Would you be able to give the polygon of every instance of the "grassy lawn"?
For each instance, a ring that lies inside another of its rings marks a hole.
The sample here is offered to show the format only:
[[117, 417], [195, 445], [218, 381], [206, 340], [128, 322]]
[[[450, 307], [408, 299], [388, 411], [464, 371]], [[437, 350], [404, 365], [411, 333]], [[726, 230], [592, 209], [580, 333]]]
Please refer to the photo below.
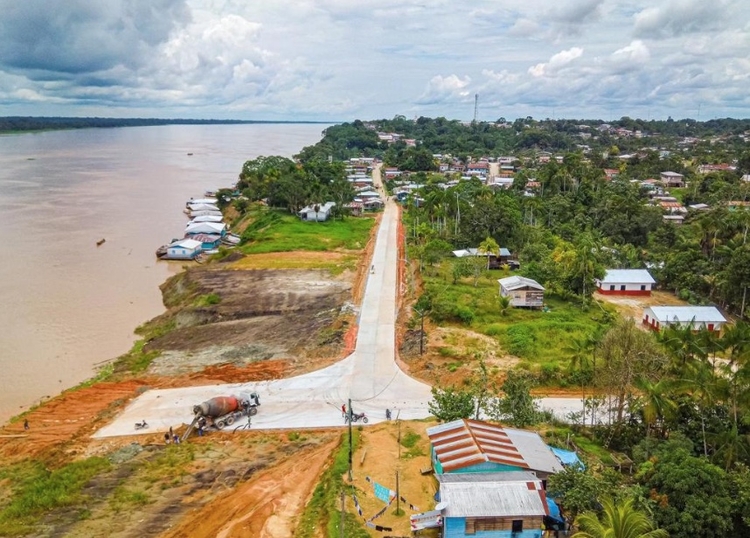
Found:
[[253, 221], [242, 235], [243, 243], [241, 249], [244, 254], [258, 254], [274, 252], [307, 251], [360, 250], [367, 244], [371, 228], [376, 221], [371, 218], [348, 218], [341, 220], [322, 222], [306, 222], [293, 215], [283, 212], [266, 210], [254, 213], [251, 217]]
[[566, 366], [570, 355], [565, 349], [576, 339], [592, 333], [605, 316], [603, 310], [614, 312], [610, 306], [594, 304], [584, 311], [576, 300], [568, 301], [549, 294], [544, 297], [549, 311], [514, 308], [509, 308], [505, 315], [501, 314], [498, 299], [499, 293], [497, 279], [506, 275], [500, 271], [489, 271], [481, 277], [474, 288], [473, 278], [464, 278], [454, 285], [448, 273], [449, 268], [446, 262], [445, 267], [438, 269], [436, 276], [424, 276], [425, 292], [432, 297], [432, 317], [438, 324], [468, 327], [475, 331], [495, 338], [502, 350], [523, 360], [526, 365], [537, 369], [546, 365]]
[[354, 270], [360, 258], [359, 254], [351, 254], [339, 252], [325, 252], [313, 251], [303, 252], [298, 251], [294, 252], [281, 252], [262, 254], [251, 254], [231, 264], [230, 267], [234, 269], [325, 269], [336, 275], [347, 269]]

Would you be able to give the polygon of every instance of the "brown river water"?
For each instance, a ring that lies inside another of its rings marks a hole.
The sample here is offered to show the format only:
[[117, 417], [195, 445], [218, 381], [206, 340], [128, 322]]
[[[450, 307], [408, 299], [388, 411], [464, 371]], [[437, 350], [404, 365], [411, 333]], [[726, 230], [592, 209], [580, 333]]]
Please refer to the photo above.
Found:
[[261, 155], [291, 155], [319, 140], [325, 124], [254, 125], [169, 126], [92, 129], [0, 136], [0, 218], [3, 246], [0, 261], [0, 423], [44, 398], [52, 396], [93, 376], [97, 365], [128, 351], [135, 339], [134, 328], [164, 311], [159, 285], [182, 268], [183, 262], [156, 262], [155, 248], [182, 234], [187, 218], [182, 211], [189, 197], [202, 198], [205, 191], [233, 185], [245, 161]]

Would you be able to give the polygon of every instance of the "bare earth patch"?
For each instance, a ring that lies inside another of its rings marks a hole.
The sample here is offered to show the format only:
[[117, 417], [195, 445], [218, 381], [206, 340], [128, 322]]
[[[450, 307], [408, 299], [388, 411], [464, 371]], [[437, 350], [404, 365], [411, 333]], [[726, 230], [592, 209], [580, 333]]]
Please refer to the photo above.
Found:
[[614, 305], [619, 314], [626, 318], [634, 319], [639, 326], [643, 316], [643, 309], [650, 306], [685, 306], [690, 304], [680, 299], [671, 292], [661, 291], [653, 291], [651, 296], [626, 296], [608, 295], [597, 293], [593, 294], [594, 299]]

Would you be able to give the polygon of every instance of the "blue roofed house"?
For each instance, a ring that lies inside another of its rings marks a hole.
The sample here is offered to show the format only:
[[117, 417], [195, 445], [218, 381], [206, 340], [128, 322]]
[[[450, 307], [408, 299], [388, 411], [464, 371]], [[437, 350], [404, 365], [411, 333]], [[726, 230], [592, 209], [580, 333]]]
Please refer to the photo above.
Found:
[[165, 259], [195, 259], [201, 252], [201, 242], [191, 239], [184, 239], [182, 240], [175, 241], [168, 245]]

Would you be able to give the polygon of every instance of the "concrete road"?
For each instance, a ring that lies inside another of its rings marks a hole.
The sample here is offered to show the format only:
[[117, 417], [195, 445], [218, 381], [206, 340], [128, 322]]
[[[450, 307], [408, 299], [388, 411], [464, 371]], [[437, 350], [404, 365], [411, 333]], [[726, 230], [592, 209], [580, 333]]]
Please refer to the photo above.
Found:
[[[223, 384], [147, 391], [130, 404], [115, 420], [95, 433], [96, 438], [162, 431], [192, 422], [192, 406], [212, 397], [251, 391], [259, 392], [261, 403], [258, 414], [252, 418], [252, 429], [293, 429], [344, 426], [341, 406], [351, 398], [354, 413], [366, 412], [371, 424], [385, 420], [385, 409], [391, 409], [394, 418], [414, 419], [427, 417], [431, 394], [429, 386], [406, 375], [395, 363], [395, 333], [398, 251], [397, 242], [398, 208], [392, 200], [388, 199], [378, 232], [373, 257], [374, 271], [369, 274], [360, 313], [358, 337], [354, 353], [342, 361], [321, 370], [287, 379], [239, 384]], [[557, 398], [541, 402], [562, 417], [569, 411], [581, 410], [580, 399]], [[150, 426], [148, 430], [135, 431], [134, 424], [145, 419]], [[376, 181], [380, 183], [379, 172]]]

